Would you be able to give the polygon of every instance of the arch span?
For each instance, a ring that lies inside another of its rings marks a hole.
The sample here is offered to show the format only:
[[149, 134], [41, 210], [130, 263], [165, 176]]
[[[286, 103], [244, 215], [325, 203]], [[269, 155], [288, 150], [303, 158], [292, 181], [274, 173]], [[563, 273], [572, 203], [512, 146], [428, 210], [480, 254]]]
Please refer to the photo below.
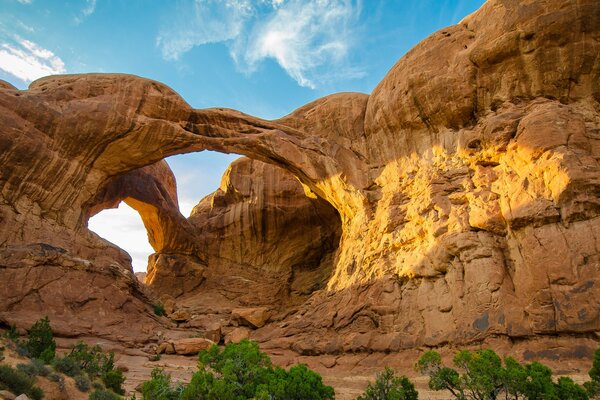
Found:
[[[72, 231], [85, 231], [88, 218], [104, 206], [105, 199], [124, 201], [140, 212], [148, 230], [151, 243], [156, 251], [176, 250], [182, 253], [199, 254], [194, 245], [188, 222], [178, 213], [164, 213], [157, 205], [174, 201], [168, 190], [153, 190], [151, 198], [145, 193], [135, 192], [136, 180], [142, 182], [155, 173], [160, 173], [161, 160], [170, 155], [207, 150], [241, 154], [283, 168], [298, 178], [312, 196], [318, 196], [330, 203], [339, 213], [344, 228], [364, 219], [357, 215], [365, 215], [367, 178], [366, 147], [363, 125], [368, 96], [356, 93], [335, 94], [315, 101], [276, 121], [266, 121], [229, 109], [193, 109], [168, 87], [159, 83], [130, 75], [94, 74], [48, 77], [34, 82], [27, 91], [6, 90], [0, 93], [0, 104], [16, 117], [9, 122], [17, 134], [6, 137], [12, 150], [5, 153], [5, 162], [10, 163], [22, 155], [17, 148], [27, 146], [29, 166], [5, 175], [4, 191], [8, 201], [23, 211], [37, 207], [45, 210], [46, 221], [54, 221]], [[125, 182], [134, 191], [126, 195], [113, 192]], [[28, 132], [30, 126], [35, 126], [35, 146]], [[25, 112], [34, 103], [39, 112]], [[47, 184], [48, 175], [53, 176], [53, 184]], [[166, 236], [162, 229], [169, 229], [172, 233]], [[165, 236], [173, 239], [168, 243], [164, 241]]]

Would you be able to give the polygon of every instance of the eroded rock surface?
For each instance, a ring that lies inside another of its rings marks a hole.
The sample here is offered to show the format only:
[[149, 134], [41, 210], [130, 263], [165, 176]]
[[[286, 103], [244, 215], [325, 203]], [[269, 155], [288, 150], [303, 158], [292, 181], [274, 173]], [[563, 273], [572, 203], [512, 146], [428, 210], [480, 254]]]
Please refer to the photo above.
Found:
[[[0, 193], [2, 197], [0, 240], [2, 252], [37, 243], [64, 249], [65, 255], [92, 263], [97, 271], [122, 271], [121, 294], [133, 280], [127, 256], [86, 230], [86, 221], [97, 205], [125, 198], [139, 205], [157, 252], [146, 280], [161, 293], [176, 287], [181, 307], [190, 309], [190, 324], [213, 324], [239, 306], [272, 306], [280, 299], [290, 300], [288, 309], [279, 307], [265, 326], [249, 333], [270, 348], [290, 348], [304, 355], [369, 351], [384, 352], [422, 345], [474, 342], [495, 335], [517, 338], [563, 334], [586, 336], [600, 331], [600, 21], [600, 3], [594, 0], [567, 2], [556, 0], [491, 0], [459, 24], [434, 33], [401, 58], [371, 94], [340, 93], [317, 100], [276, 121], [266, 121], [227, 109], [192, 110], [175, 92], [156, 82], [126, 75], [77, 75], [42, 78], [23, 92], [4, 84], [0, 90]], [[188, 221], [174, 212], [176, 200], [168, 192], [168, 173], [145, 174], [160, 195], [146, 198], [122, 177], [139, 172], [169, 155], [206, 149], [239, 153], [254, 159], [235, 162], [218, 192], [201, 202]], [[14, 282], [27, 276], [3, 278], [23, 269], [30, 257], [25, 253], [0, 268], [1, 297], [17, 290], [17, 299], [40, 290], [15, 288]], [[321, 198], [340, 222], [340, 229], [326, 230], [315, 202], [300, 192]], [[29, 308], [23, 300], [0, 303], [0, 319], [9, 319], [16, 307]], [[334, 243], [340, 231], [339, 247], [318, 245], [326, 238]], [[262, 163], [273, 164], [289, 174], [279, 173]], [[317, 266], [330, 261], [331, 273]], [[226, 336], [234, 330], [231, 326], [221, 331]], [[179, 285], [191, 275], [187, 288]], [[109, 189], [120, 180], [119, 190]], [[303, 265], [309, 272], [300, 277]]]

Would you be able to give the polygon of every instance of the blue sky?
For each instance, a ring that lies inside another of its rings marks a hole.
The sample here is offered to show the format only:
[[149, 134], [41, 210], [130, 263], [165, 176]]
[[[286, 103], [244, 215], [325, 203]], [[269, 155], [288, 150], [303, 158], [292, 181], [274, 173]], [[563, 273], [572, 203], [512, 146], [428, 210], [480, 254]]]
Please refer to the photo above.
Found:
[[[371, 92], [397, 60], [419, 41], [440, 28], [454, 24], [481, 6], [483, 0], [182, 0], [169, 1], [147, 0], [0, 0], [0, 77], [21, 89], [40, 76], [65, 73], [106, 72], [131, 73], [163, 82], [173, 88], [193, 107], [229, 107], [267, 119], [277, 118], [310, 101], [331, 93], [343, 91]], [[193, 204], [217, 188], [223, 171], [235, 156], [206, 152], [168, 158], [178, 181], [182, 212], [187, 215]], [[145, 269], [146, 257], [151, 252], [138, 216], [123, 206], [116, 210], [103, 212], [90, 223], [91, 228], [130, 252], [137, 270]]]

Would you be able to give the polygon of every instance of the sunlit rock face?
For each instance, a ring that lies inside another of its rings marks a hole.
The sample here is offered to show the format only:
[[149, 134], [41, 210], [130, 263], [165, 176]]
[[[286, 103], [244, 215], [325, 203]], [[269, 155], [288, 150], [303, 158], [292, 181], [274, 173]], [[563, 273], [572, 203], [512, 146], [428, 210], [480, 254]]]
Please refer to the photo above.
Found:
[[[155, 268], [145, 279], [161, 290], [191, 273], [197, 281], [174, 295], [199, 291], [218, 272], [227, 280], [227, 264], [268, 272], [267, 259], [320, 259], [311, 252], [294, 252], [297, 248], [318, 249], [311, 241], [280, 249], [274, 244], [277, 237], [299, 244], [303, 237], [286, 220], [297, 202], [316, 205], [301, 197], [297, 186], [289, 204], [277, 193], [296, 177], [309, 195], [327, 202], [339, 216], [341, 236], [332, 258], [325, 289], [315, 291], [301, 307], [296, 305], [276, 326], [272, 323], [252, 332], [255, 339], [308, 354], [348, 351], [386, 351], [423, 344], [464, 343], [497, 334], [523, 338], [541, 334], [584, 334], [600, 330], [599, 302], [600, 232], [600, 5], [596, 0], [566, 2], [557, 0], [489, 1], [459, 24], [434, 33], [401, 58], [371, 94], [340, 93], [317, 100], [276, 121], [266, 121], [227, 109], [194, 110], [163, 84], [126, 75], [81, 75], [50, 77], [34, 82], [27, 92], [7, 87], [0, 90], [0, 183], [2, 223], [0, 238], [3, 251], [38, 242], [58, 247], [104, 271], [115, 265], [128, 275], [128, 256], [88, 232], [86, 222], [101, 192], [126, 173], [155, 163], [169, 155], [206, 149], [243, 154], [255, 160], [233, 165], [220, 190], [200, 203], [188, 221], [173, 213], [155, 211], [157, 205], [174, 210], [174, 197], [142, 198], [127, 182], [118, 192], [140, 211], [156, 245]], [[336, 236], [309, 218], [307, 230], [331, 239]], [[236, 296], [256, 305], [252, 284]], [[275, 165], [288, 173], [285, 178], [259, 162]], [[277, 206], [291, 210], [272, 220], [264, 216], [277, 215]], [[245, 251], [249, 239], [261, 251]], [[177, 264], [183, 257], [196, 266], [192, 267]], [[266, 303], [282, 294], [273, 293]]]

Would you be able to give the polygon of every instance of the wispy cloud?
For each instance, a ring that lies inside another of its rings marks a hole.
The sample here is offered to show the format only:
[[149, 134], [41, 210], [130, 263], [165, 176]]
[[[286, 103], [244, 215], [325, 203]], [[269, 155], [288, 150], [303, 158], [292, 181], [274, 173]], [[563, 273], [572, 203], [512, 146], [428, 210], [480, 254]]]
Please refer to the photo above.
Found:
[[64, 62], [51, 51], [44, 48], [31, 41], [15, 35], [12, 43], [0, 43], [0, 69], [27, 83], [44, 76], [56, 74], [65, 73], [66, 71]]
[[192, 3], [180, 4], [175, 21], [170, 21], [169, 26], [161, 29], [157, 38], [157, 44], [161, 50], [163, 58], [167, 60], [177, 60], [181, 55], [190, 50], [195, 46], [226, 41], [234, 39], [242, 33], [245, 23], [254, 11], [252, 4], [249, 0], [196, 0]]
[[87, 18], [95, 12], [97, 0], [86, 0], [86, 3], [84, 7], [81, 11], [80, 15], [76, 16], [74, 20], [76, 24], [80, 24]]
[[169, 27], [162, 29], [157, 38], [157, 43], [165, 60], [176, 60], [194, 47], [209, 43], [225, 42], [230, 48], [231, 55], [241, 70], [252, 73], [264, 59], [274, 59], [299, 85], [313, 88], [326, 77], [332, 78], [326, 71], [335, 68], [338, 72], [337, 76], [347, 77], [361, 75], [344, 64], [348, 53], [354, 42], [353, 28], [361, 9], [360, 1], [346, 0], [263, 0], [252, 2], [248, 0], [197, 0], [187, 4], [188, 9], [177, 10], [180, 21], [171, 21]]
[[257, 23], [250, 37], [243, 56], [246, 63], [252, 69], [261, 61], [267, 58], [272, 58], [294, 79], [302, 86], [314, 88], [316, 80], [315, 74], [321, 66], [339, 65], [346, 55], [351, 45], [351, 31], [350, 24], [354, 19], [356, 12], [353, 4], [349, 1], [321, 0], [311, 2], [291, 1], [281, 6], [266, 21]]
[[27, 5], [32, 3], [32, 0], [17, 0], [18, 2], [22, 4], [26, 4]]
[[16, 20], [17, 27], [28, 33], [32, 33], [35, 32], [35, 29], [19, 20]]

